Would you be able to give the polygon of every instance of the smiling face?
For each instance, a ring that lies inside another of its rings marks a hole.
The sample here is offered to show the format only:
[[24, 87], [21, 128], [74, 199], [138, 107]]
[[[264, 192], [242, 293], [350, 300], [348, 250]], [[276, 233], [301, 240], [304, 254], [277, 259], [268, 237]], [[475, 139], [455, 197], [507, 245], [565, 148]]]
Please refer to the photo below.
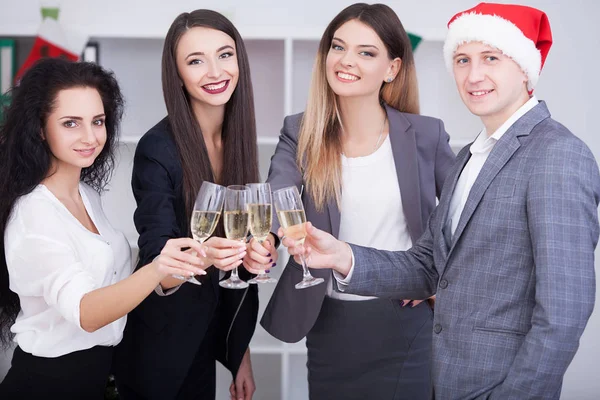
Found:
[[472, 113], [480, 117], [485, 125], [489, 123], [498, 127], [520, 108], [529, 98], [527, 87], [527, 77], [518, 64], [499, 50], [479, 42], [469, 42], [458, 47], [454, 54], [453, 63], [453, 71], [458, 91], [464, 103]]
[[81, 169], [91, 166], [104, 147], [107, 137], [104, 107], [100, 95], [96, 89], [87, 87], [78, 87], [59, 91], [54, 102], [54, 108], [45, 123], [43, 137], [46, 141], [52, 154], [52, 170], [59, 170], [76, 168]]
[[179, 40], [176, 51], [176, 60], [179, 76], [189, 96], [190, 100], [194, 106], [223, 106], [229, 101], [238, 83], [239, 73], [235, 43], [233, 39], [223, 32], [211, 28], [201, 27], [193, 27], [186, 31]]
[[401, 62], [399, 58], [390, 60], [386, 47], [375, 31], [367, 25], [357, 20], [350, 20], [342, 25], [335, 31], [326, 60], [326, 75], [329, 85], [335, 94], [340, 97], [367, 97], [374, 96], [378, 98], [381, 85], [389, 78], [394, 79], [400, 67]]

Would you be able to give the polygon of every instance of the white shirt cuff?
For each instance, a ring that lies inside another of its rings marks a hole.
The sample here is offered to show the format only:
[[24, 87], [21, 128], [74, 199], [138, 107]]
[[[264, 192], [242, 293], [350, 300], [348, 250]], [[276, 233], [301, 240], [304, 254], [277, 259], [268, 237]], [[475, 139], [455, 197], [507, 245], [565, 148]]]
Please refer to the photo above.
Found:
[[334, 270], [333, 275], [337, 283], [337, 290], [341, 292], [344, 292], [349, 284], [353, 274], [355, 265], [355, 260], [353, 252], [351, 248], [350, 247], [351, 257], [351, 267], [346, 277], [342, 277], [344, 276], [338, 272]]
[[168, 296], [174, 293], [180, 288], [182, 284], [176, 286], [166, 290], [167, 291], [163, 290], [162, 286], [159, 284], [158, 284], [154, 291], [155, 291], [156, 294], [160, 296]]

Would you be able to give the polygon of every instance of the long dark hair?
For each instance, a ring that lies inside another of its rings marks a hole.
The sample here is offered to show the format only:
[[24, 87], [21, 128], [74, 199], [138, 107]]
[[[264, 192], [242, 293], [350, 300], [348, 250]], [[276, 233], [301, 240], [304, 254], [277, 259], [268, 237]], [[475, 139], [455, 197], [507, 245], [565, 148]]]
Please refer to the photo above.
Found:
[[225, 115], [222, 128], [223, 158], [223, 167], [219, 184], [226, 185], [258, 182], [259, 178], [254, 103], [248, 58], [244, 43], [238, 31], [226, 17], [212, 10], [202, 9], [180, 14], [173, 22], [166, 36], [162, 58], [162, 87], [172, 133], [181, 159], [183, 174], [183, 191], [188, 217], [191, 213], [197, 192], [204, 180], [216, 182], [210, 162], [206, 145], [198, 122], [192, 110], [186, 89], [181, 84], [176, 62], [176, 50], [180, 39], [187, 30], [194, 27], [207, 27], [223, 32], [232, 38], [235, 42], [239, 73], [237, 86], [225, 107]]
[[103, 149], [90, 167], [82, 169], [81, 180], [100, 192], [109, 181], [114, 163], [114, 153], [118, 138], [118, 129], [123, 111], [123, 99], [117, 82], [113, 74], [92, 63], [76, 63], [56, 58], [45, 58], [34, 64], [24, 75], [17, 86], [11, 89], [12, 102], [5, 111], [4, 118], [0, 126], [0, 329], [0, 342], [4, 347], [9, 345], [11, 340], [10, 327], [14, 322], [20, 308], [18, 296], [9, 289], [9, 280], [4, 245], [4, 234], [13, 206], [18, 198], [31, 192], [47, 175], [50, 169], [52, 157], [49, 147], [43, 139], [41, 134], [45, 128], [47, 119], [54, 109], [57, 96], [60, 91], [76, 87], [87, 87], [96, 89], [100, 95], [104, 106], [107, 139]]
[[341, 164], [342, 143], [340, 137], [340, 122], [337, 97], [329, 85], [326, 76], [326, 61], [335, 32], [348, 21], [357, 20], [374, 30], [386, 47], [390, 61], [400, 57], [402, 63], [399, 71], [393, 82], [381, 82], [379, 100], [402, 112], [419, 114], [419, 106], [417, 78], [410, 40], [399, 18], [389, 6], [382, 4], [355, 3], [342, 10], [328, 25], [321, 39], [313, 70], [307, 106], [300, 129], [297, 156], [297, 163], [305, 172], [305, 179], [311, 190], [311, 196], [319, 211], [330, 201], [334, 201], [340, 206], [342, 185]]

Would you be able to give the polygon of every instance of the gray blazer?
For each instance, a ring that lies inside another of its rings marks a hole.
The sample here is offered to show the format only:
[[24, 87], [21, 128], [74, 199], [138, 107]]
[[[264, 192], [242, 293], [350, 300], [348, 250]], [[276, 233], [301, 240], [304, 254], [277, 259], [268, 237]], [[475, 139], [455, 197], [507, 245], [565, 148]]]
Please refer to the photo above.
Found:
[[[441, 120], [413, 114], [402, 113], [386, 105], [390, 133], [389, 135], [397, 173], [403, 208], [411, 238], [414, 244], [424, 231], [427, 220], [436, 205], [436, 198], [441, 192], [443, 183], [455, 157], [448, 144], [449, 136], [445, 131]], [[261, 325], [273, 336], [285, 342], [298, 342], [309, 332], [318, 317], [326, 291], [327, 283], [300, 290], [295, 289], [294, 285], [302, 279], [302, 268], [290, 257], [261, 320]], [[297, 137], [303, 114], [297, 114], [285, 118], [278, 145], [272, 159], [268, 179], [272, 190], [294, 185], [300, 189], [304, 183], [302, 175], [296, 164]], [[321, 213], [317, 211], [306, 186], [302, 196], [307, 219], [318, 228], [338, 236], [340, 223], [340, 212], [335, 202], [330, 203]], [[331, 278], [331, 272], [327, 270], [311, 270], [312, 276], [325, 278], [326, 282]], [[274, 230], [278, 228], [276, 220]]]
[[496, 144], [472, 187], [454, 235], [445, 240], [444, 233], [451, 197], [459, 176], [470, 156], [468, 146], [460, 152], [444, 186], [439, 205], [434, 212], [421, 239], [408, 252], [386, 252], [354, 246], [355, 270], [346, 291], [357, 294], [407, 298], [424, 298], [437, 292], [433, 341], [433, 380], [437, 399], [559, 399], [563, 376], [577, 350], [579, 341], [594, 306], [595, 294], [594, 252], [599, 234], [597, 208], [600, 196], [600, 177], [596, 161], [587, 146], [563, 126], [552, 119], [544, 102], [539, 103], [512, 126]]

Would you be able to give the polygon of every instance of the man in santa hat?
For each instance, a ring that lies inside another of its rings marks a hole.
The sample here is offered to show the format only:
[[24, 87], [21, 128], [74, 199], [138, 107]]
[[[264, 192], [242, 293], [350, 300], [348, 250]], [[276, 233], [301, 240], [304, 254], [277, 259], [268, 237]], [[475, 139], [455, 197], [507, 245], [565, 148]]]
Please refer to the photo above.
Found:
[[483, 3], [452, 17], [444, 49], [445, 60], [453, 73], [460, 96], [470, 111], [481, 118], [483, 129], [472, 144], [462, 149], [445, 182], [439, 205], [432, 215], [425, 233], [411, 249], [405, 252], [386, 252], [343, 243], [309, 225], [305, 247], [295, 245], [288, 238], [284, 242], [293, 256], [307, 251], [311, 268], [332, 268], [340, 291], [369, 296], [422, 299], [437, 293], [435, 314], [433, 318], [433, 379], [436, 399], [559, 399], [564, 374], [575, 354], [595, 301], [594, 251], [599, 235], [597, 208], [600, 197], [600, 176], [595, 159], [586, 145], [552, 117], [545, 102], [532, 95], [553, 40], [547, 15], [538, 9], [515, 5]]

